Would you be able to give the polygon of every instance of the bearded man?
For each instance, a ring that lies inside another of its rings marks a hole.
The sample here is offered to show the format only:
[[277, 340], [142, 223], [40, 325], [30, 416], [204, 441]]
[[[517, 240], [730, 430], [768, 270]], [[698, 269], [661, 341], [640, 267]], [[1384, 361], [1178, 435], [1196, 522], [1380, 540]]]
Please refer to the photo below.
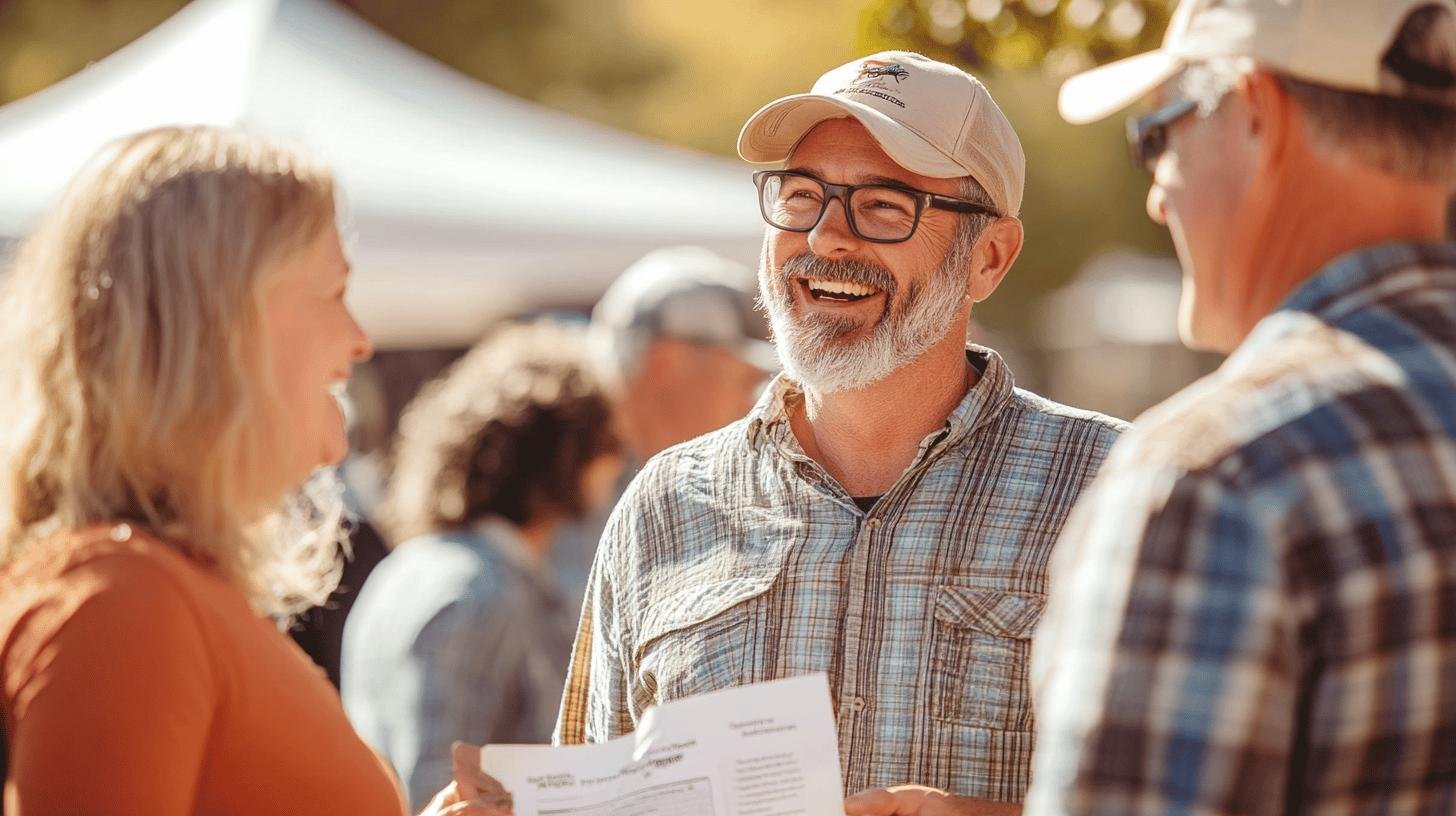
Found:
[[1026, 670], [1030, 635], [1044, 604], [1047, 557], [1070, 509], [1124, 426], [1116, 420], [1059, 405], [1014, 387], [1011, 372], [995, 351], [966, 343], [971, 307], [992, 294], [1021, 251], [1024, 156], [1015, 132], [982, 84], [958, 69], [909, 53], [888, 52], [829, 71], [809, 93], [778, 99], [753, 115], [739, 137], [744, 159], [786, 166], [754, 175], [767, 228], [760, 271], [761, 297], [784, 369], [746, 418], [652, 458], [617, 506], [598, 549], [557, 730], [558, 742], [601, 741], [630, 731], [653, 704], [736, 685], [813, 672], [827, 672], [834, 698], [844, 783], [849, 791], [923, 779], [967, 796], [1016, 803], [1027, 789], [1034, 736]]

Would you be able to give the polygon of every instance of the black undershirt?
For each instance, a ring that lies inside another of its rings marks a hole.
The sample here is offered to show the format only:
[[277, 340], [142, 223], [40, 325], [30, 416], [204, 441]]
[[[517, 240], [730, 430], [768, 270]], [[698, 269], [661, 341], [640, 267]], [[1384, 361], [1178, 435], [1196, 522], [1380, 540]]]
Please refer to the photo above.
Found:
[[875, 504], [882, 496], [869, 496], [867, 497], [850, 497], [861, 510], [867, 513], [872, 509]]
[[986, 354], [968, 349], [967, 354], [968, 363], [976, 369], [978, 376], [984, 376], [989, 364], [989, 358]]

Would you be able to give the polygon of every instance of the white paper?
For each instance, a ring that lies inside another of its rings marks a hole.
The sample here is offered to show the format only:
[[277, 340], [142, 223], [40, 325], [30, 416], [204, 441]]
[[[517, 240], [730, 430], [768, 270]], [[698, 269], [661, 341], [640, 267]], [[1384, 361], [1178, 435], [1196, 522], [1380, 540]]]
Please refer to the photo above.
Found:
[[635, 732], [604, 743], [562, 747], [487, 745], [482, 755], [482, 767], [513, 794], [515, 816], [839, 816], [844, 812], [835, 723], [825, 674], [814, 674], [740, 687], [670, 702], [646, 712]]

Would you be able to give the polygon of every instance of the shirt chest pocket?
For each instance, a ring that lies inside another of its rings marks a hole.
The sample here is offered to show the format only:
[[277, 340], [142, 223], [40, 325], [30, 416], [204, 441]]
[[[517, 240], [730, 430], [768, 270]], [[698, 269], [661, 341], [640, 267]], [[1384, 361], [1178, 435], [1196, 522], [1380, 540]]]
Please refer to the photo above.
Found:
[[754, 602], [767, 592], [776, 577], [773, 573], [739, 575], [729, 579], [690, 584], [681, 591], [658, 602], [645, 616], [640, 643], [635, 652], [636, 666], [633, 681], [633, 697], [638, 711], [659, 703], [751, 682], [745, 663], [751, 646], [750, 615]]
[[930, 696], [933, 716], [943, 722], [1001, 730], [1028, 731], [1033, 725], [1028, 673], [1031, 634], [1040, 618], [1046, 600], [1041, 594], [943, 585], [936, 594], [933, 623]]

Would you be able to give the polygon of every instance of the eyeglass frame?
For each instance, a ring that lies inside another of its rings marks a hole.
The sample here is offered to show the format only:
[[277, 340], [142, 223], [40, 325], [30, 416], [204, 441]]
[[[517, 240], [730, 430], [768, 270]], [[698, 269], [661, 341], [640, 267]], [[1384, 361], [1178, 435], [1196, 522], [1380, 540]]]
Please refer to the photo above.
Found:
[[[813, 231], [823, 220], [833, 199], [838, 198], [844, 211], [846, 222], [852, 234], [859, 239], [870, 243], [889, 244], [902, 243], [911, 239], [918, 230], [923, 212], [927, 209], [938, 209], [964, 214], [990, 215], [1000, 218], [1001, 214], [991, 205], [951, 196], [933, 193], [905, 185], [883, 183], [861, 184], [833, 184], [808, 173], [791, 170], [762, 170], [752, 174], [758, 197], [761, 216], [768, 225], [785, 232], [806, 233]], [[868, 188], [890, 189], [910, 195], [916, 204], [911, 228], [905, 237], [893, 239], [874, 238], [863, 235], [858, 229], [849, 203], [855, 191]], [[820, 212], [811, 225], [803, 228], [783, 227], [773, 221], [767, 211], [763, 190], [767, 179], [772, 176], [794, 176], [811, 180], [821, 185], [824, 191]]]
[[[1199, 109], [1199, 102], [1187, 97], [1180, 97], [1145, 115], [1129, 117], [1126, 121], [1126, 135], [1128, 142], [1129, 155], [1134, 165], [1151, 173], [1168, 148], [1168, 131], [1173, 124]], [[1148, 147], [1155, 140], [1156, 148]]]

